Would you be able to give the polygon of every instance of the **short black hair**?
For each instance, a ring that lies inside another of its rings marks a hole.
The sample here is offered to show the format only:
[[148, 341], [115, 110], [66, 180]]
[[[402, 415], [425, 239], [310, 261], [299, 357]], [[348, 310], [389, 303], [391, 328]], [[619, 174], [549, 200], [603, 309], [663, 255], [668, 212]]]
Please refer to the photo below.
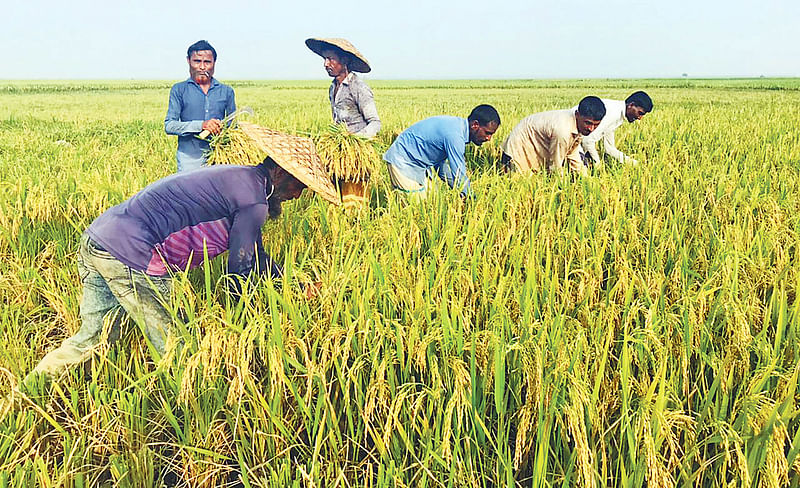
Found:
[[653, 104], [652, 100], [648, 94], [643, 91], [638, 91], [628, 96], [625, 101], [626, 105], [632, 103], [637, 106], [645, 110], [646, 114], [647, 113], [651, 112], [653, 108]]
[[479, 125], [484, 127], [493, 122], [499, 126], [501, 122], [500, 117], [497, 111], [493, 106], [486, 104], [481, 104], [473, 109], [468, 117], [468, 122], [477, 121]]
[[595, 96], [587, 96], [581, 100], [578, 106], [578, 112], [580, 115], [589, 119], [597, 121], [602, 120], [606, 113], [606, 109], [604, 104], [601, 99]]
[[200, 40], [189, 46], [187, 53], [187, 58], [191, 56], [193, 52], [200, 51], [205, 51], [207, 50], [212, 52], [213, 60], [216, 61], [217, 57], [216, 50], [205, 40]]

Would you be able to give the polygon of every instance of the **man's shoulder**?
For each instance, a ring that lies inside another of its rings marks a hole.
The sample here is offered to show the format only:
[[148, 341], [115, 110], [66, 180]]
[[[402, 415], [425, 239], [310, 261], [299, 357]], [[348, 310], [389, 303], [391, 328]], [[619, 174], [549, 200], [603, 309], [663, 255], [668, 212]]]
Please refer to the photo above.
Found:
[[433, 136], [447, 137], [453, 135], [460, 135], [466, 125], [466, 120], [460, 117], [445, 115], [440, 115], [427, 118], [420, 121], [414, 124], [409, 128], [411, 132], [427, 134]]
[[228, 84], [222, 82], [214, 78], [215, 83], [218, 88], [222, 90], [227, 91], [233, 92], [234, 91], [232, 86]]
[[567, 121], [574, 117], [574, 110], [570, 109], [559, 109], [555, 110], [552, 110], [535, 113], [523, 119], [529, 123], [529, 124], [534, 125], [545, 123], [550, 124], [567, 120]]
[[622, 100], [612, 99], [601, 99], [605, 106], [607, 107], [611, 106], [612, 107], [624, 107], [626, 103]]
[[365, 80], [358, 76], [355, 72], [351, 72], [348, 76], [346, 80], [347, 83], [354, 86], [368, 86]]
[[418, 123], [430, 127], [436, 127], [445, 129], [448, 128], [456, 128], [463, 124], [464, 118], [455, 116], [447, 115], [441, 115], [437, 116], [433, 116], [422, 120]]
[[185, 90], [188, 85], [188, 80], [182, 80], [184, 81], [177, 82], [173, 84], [170, 91], [171, 93], [175, 93], [182, 94]]

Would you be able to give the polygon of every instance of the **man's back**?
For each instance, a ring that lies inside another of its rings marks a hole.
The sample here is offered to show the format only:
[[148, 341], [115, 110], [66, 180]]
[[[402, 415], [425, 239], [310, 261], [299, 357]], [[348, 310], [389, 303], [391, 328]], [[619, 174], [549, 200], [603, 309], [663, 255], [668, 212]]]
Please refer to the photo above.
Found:
[[581, 136], [578, 132], [575, 116], [575, 111], [571, 109], [540, 112], [530, 115], [521, 120], [512, 130], [503, 145], [503, 152], [510, 156], [519, 171], [537, 171], [542, 169], [553, 170], [561, 167], [564, 159], [576, 148]]
[[89, 235], [117, 259], [133, 269], [155, 275], [167, 273], [162, 257], [175, 268], [199, 264], [205, 251], [212, 257], [228, 249], [230, 232], [235, 219], [241, 231], [236, 237], [254, 242], [267, 215], [266, 171], [262, 166], [250, 167], [221, 165], [196, 171], [175, 174], [153, 183], [126, 201], [109, 209], [95, 220], [88, 229]]

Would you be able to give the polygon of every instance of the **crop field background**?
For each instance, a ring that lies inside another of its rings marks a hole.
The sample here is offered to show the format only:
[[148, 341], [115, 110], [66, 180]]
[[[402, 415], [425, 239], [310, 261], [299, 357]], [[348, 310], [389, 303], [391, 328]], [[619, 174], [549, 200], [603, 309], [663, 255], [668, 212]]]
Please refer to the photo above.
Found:
[[[386, 148], [395, 134], [424, 117], [442, 114], [466, 116], [479, 102], [495, 105], [503, 121], [494, 139], [479, 149], [468, 147], [468, 163], [476, 199], [467, 203], [444, 187], [425, 202], [408, 202], [387, 190], [385, 172], [376, 178], [368, 207], [348, 214], [308, 194], [284, 207], [284, 215], [264, 225], [264, 247], [287, 268], [283, 287], [268, 280], [253, 280], [238, 305], [225, 297], [224, 259], [176, 277], [171, 306], [184, 344], [154, 363], [136, 325], [126, 321], [120, 341], [100, 347], [89, 361], [54, 381], [15, 388], [44, 354], [79, 329], [80, 284], [75, 262], [79, 236], [95, 217], [175, 169], [175, 139], [162, 131], [170, 81], [0, 82], [0, 487], [168, 486], [321, 487], [635, 487], [800, 486], [800, 121], [800, 79], [742, 80], [370, 81], [384, 126], [377, 140]], [[590, 177], [505, 176], [495, 168], [501, 142], [519, 120], [533, 112], [573, 106], [586, 94], [621, 99], [641, 88], [656, 102], [653, 114], [617, 130], [617, 146], [641, 162], [637, 167], [610, 162]], [[233, 82], [238, 106], [252, 106], [256, 124], [299, 133], [319, 133], [330, 121], [326, 79], [312, 82]], [[298, 282], [323, 281], [318, 298], [305, 300]]]

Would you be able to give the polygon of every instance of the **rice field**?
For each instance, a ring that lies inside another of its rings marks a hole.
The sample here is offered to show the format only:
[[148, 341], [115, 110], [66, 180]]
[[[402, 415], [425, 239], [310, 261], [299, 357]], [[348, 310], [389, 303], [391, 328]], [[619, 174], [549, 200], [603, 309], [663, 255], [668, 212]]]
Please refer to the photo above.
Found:
[[[135, 324], [126, 323], [119, 342], [103, 346], [86, 362], [51, 384], [17, 385], [41, 357], [79, 329], [80, 288], [76, 262], [79, 235], [100, 213], [174, 170], [175, 139], [162, 132], [170, 81], [0, 82], [0, 487], [219, 487], [800, 487], [800, 143], [800, 81], [796, 79], [705, 80], [372, 81], [383, 125], [377, 144], [386, 149], [394, 135], [421, 118], [440, 114], [465, 115], [479, 102], [495, 105], [503, 121], [492, 142], [466, 150], [476, 200], [465, 202], [444, 187], [425, 202], [408, 202], [387, 190], [385, 171], [375, 179], [367, 207], [346, 213], [309, 194], [285, 206], [283, 216], [264, 225], [264, 245], [288, 272], [284, 287], [267, 280], [251, 282], [238, 305], [226, 298], [223, 258], [176, 278], [171, 306], [185, 347], [154, 364]], [[588, 178], [507, 177], [496, 169], [500, 143], [520, 119], [533, 112], [573, 106], [586, 94], [621, 99], [641, 88], [656, 102], [653, 114], [617, 130], [617, 146], [640, 162], [639, 166], [610, 165]], [[238, 105], [253, 107], [257, 124], [294, 133], [319, 134], [331, 123], [326, 80], [233, 83]], [[322, 281], [320, 296], [307, 301], [298, 282]]]

